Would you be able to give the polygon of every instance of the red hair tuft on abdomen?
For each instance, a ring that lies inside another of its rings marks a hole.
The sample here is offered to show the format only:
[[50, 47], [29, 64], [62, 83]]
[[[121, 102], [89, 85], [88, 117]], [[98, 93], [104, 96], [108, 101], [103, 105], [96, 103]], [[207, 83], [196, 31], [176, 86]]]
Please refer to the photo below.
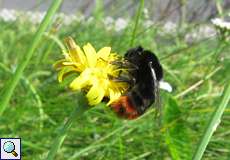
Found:
[[121, 96], [118, 100], [111, 104], [111, 107], [114, 112], [120, 117], [127, 119], [134, 119], [138, 117], [139, 115], [134, 107], [131, 102], [128, 96]]

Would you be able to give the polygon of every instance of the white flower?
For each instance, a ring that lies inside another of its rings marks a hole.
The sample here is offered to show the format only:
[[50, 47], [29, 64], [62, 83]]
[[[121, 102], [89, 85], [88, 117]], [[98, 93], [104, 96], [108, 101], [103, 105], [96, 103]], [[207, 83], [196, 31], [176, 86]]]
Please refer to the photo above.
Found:
[[[0, 18], [7, 22], [10, 21], [15, 21], [18, 17], [18, 19], [22, 19], [29, 22], [33, 24], [36, 24], [41, 23], [41, 22], [46, 14], [46, 12], [40, 12], [26, 11], [28, 12], [23, 11], [19, 11], [6, 9], [2, 9], [1, 11], [0, 9]], [[80, 14], [78, 15], [72, 14], [68, 14], [68, 15], [63, 13], [59, 13], [54, 16], [54, 19], [61, 18], [62, 21], [63, 19], [63, 24], [68, 25], [73, 22], [76, 21], [80, 22], [81, 21], [85, 19], [85, 17], [84, 16]], [[93, 19], [89, 19], [90, 21]]]
[[217, 27], [224, 29], [230, 30], [230, 22], [224, 21], [225, 20], [218, 18], [214, 18], [216, 19], [212, 19], [211, 22]]
[[155, 23], [151, 20], [147, 20], [143, 22], [145, 28], [148, 28], [154, 24]]
[[190, 32], [185, 35], [185, 41], [189, 43], [193, 43], [192, 42], [201, 40], [207, 38], [211, 37], [215, 35], [216, 35], [216, 31], [214, 27], [206, 25], [202, 25], [204, 26], [200, 26], [199, 28], [196, 28]]
[[187, 43], [191, 43], [197, 40], [198, 34], [195, 32], [190, 32], [192, 33], [187, 33], [185, 36], [185, 40]]
[[7, 22], [10, 21], [15, 21], [17, 19], [16, 14], [14, 10], [9, 10], [4, 8], [4, 10], [3, 8], [0, 12], [0, 16], [3, 20]]
[[89, 17], [86, 22], [89, 23], [90, 23], [96, 18], [92, 17]]
[[215, 28], [211, 26], [205, 25], [201, 27], [200, 27], [198, 31], [200, 35], [201, 34], [203, 37], [203, 38], [207, 38], [211, 36], [214, 36], [216, 33]]
[[144, 8], [143, 11], [144, 18], [147, 19], [149, 18], [149, 12], [147, 8]]
[[159, 88], [165, 90], [169, 92], [172, 92], [172, 86], [167, 82], [163, 81], [159, 81]]
[[175, 32], [176, 30], [177, 25], [174, 23], [170, 21], [169, 21], [165, 23], [163, 27], [164, 32], [169, 33]]
[[103, 21], [105, 25], [112, 25], [114, 23], [114, 19], [112, 17], [108, 16], [103, 20]]
[[73, 22], [75, 21], [80, 22], [84, 20], [85, 20], [85, 19], [84, 15], [80, 14], [74, 15], [76, 14], [68, 14], [60, 13], [54, 16], [56, 17], [53, 19], [60, 18], [64, 25], [69, 25]]
[[118, 18], [115, 22], [115, 30], [118, 32], [126, 28], [128, 24], [127, 20], [126, 20], [122, 18]]
[[25, 14], [26, 19], [32, 23], [32, 24], [36, 24], [40, 23], [43, 19], [46, 13], [47, 12], [37, 12], [27, 11], [26, 13], [22, 13], [22, 15]]
[[77, 18], [75, 15], [71, 14], [69, 15], [64, 15], [63, 18], [63, 22], [65, 25], [69, 25], [70, 24], [74, 21], [78, 19]]
[[111, 30], [114, 26], [114, 19], [112, 17], [108, 16], [104, 18], [106, 19], [103, 20], [104, 26], [105, 24], [106, 29]]

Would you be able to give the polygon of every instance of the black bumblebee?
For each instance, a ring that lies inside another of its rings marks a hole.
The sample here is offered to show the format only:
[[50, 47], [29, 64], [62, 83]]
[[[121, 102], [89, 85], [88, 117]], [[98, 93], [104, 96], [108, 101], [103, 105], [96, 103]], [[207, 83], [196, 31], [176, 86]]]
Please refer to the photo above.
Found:
[[[155, 54], [150, 51], [145, 50], [140, 46], [135, 48], [129, 49], [126, 53], [124, 57], [124, 63], [129, 62], [127, 63], [133, 65], [125, 65], [130, 67], [127, 68], [130, 77], [128, 80], [131, 86], [125, 94], [121, 96], [118, 100], [111, 104], [111, 107], [116, 114], [120, 117], [127, 119], [134, 119], [144, 114], [147, 109], [157, 100], [159, 92], [159, 85], [163, 78], [163, 70], [161, 65], [158, 59]], [[122, 76], [120, 77], [121, 81], [122, 81]], [[123, 81], [126, 81], [127, 79]], [[162, 82], [165, 83], [167, 82]]]

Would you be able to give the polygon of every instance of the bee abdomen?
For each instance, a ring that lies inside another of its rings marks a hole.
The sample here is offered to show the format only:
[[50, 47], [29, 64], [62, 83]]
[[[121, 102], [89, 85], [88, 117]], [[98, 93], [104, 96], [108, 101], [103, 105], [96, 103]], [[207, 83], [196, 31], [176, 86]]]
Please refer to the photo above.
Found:
[[131, 102], [130, 99], [130, 97], [126, 96], [121, 96], [117, 101], [111, 104], [111, 107], [114, 112], [120, 117], [127, 119], [134, 119], [138, 117], [139, 115], [135, 108]]
[[140, 115], [144, 113], [149, 107], [152, 103], [152, 100], [143, 95], [137, 87], [135, 87], [128, 93], [127, 94], [129, 97], [131, 101], [131, 102], [137, 111]]

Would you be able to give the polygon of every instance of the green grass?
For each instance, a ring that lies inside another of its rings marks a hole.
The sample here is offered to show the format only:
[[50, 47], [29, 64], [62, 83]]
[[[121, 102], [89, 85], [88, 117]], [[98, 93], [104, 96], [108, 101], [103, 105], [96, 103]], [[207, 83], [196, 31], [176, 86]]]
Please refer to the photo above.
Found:
[[62, 2], [62, 0], [57, 0], [59, 1], [53, 1], [49, 10], [48, 10], [46, 15], [40, 25], [32, 40], [31, 44], [29, 46], [27, 51], [24, 55], [21, 61], [18, 65], [16, 69], [14, 74], [8, 84], [4, 85], [7, 87], [3, 88], [3, 92], [1, 97], [0, 106], [0, 116], [4, 112], [12, 95], [15, 88], [18, 82], [22, 76], [24, 70], [28, 64], [35, 50], [36, 49], [43, 34], [46, 30], [49, 25], [52, 21], [52, 19], [54, 15], [59, 8]]
[[221, 117], [223, 113], [229, 102], [230, 96], [230, 84], [229, 84], [225, 87], [227, 87], [226, 91], [223, 97], [223, 99], [220, 105], [215, 110], [213, 113], [212, 118], [210, 120], [206, 130], [205, 131], [205, 132], [202, 139], [201, 140], [200, 144], [198, 146], [193, 159], [198, 160], [196, 159], [201, 159], [204, 152], [211, 138], [211, 137], [216, 130], [218, 126], [221, 122]]
[[[229, 58], [230, 46], [216, 37], [200, 42], [196, 42], [192, 45], [186, 44], [183, 37], [194, 25], [190, 24], [185, 28], [180, 30], [174, 35], [168, 34], [162, 35], [161, 25], [155, 25], [146, 30], [140, 18], [140, 24], [135, 32], [136, 36], [134, 45], [140, 45], [155, 52], [160, 58], [165, 71], [165, 79], [171, 83], [174, 89], [172, 93], [161, 92], [162, 112], [162, 118], [155, 119], [154, 108], [150, 109], [142, 118], [132, 121], [127, 121], [117, 118], [105, 104], [101, 104], [91, 109], [72, 123], [59, 150], [55, 159], [60, 160], [66, 159], [125, 160], [135, 160], [146, 159], [150, 160], [173, 159], [178, 160], [191, 159], [213, 114], [218, 106], [223, 106], [222, 97], [224, 89], [230, 82], [229, 70], [230, 64]], [[80, 46], [90, 41], [98, 50], [104, 46], [112, 46], [112, 50], [122, 54], [128, 49], [133, 34], [134, 22], [129, 24], [128, 28], [121, 33], [106, 29], [100, 20], [87, 23], [75, 22], [68, 26], [62, 26], [52, 37], [44, 35], [28, 64], [17, 86], [14, 91], [8, 106], [0, 118], [0, 137], [22, 137], [23, 159], [46, 159], [57, 135], [62, 135], [63, 131], [61, 127], [78, 105], [76, 92], [72, 92], [63, 84], [58, 84], [56, 71], [52, 67], [53, 63], [63, 57], [60, 47], [64, 37], [73, 36]], [[8, 81], [18, 64], [23, 61], [23, 55], [27, 50], [37, 27], [19, 20], [10, 25], [0, 20], [0, 24], [5, 30], [0, 32], [0, 86], [1, 90]], [[207, 140], [208, 144], [203, 156], [203, 160], [230, 159], [230, 109], [229, 103], [225, 102], [226, 108], [221, 118], [221, 122], [211, 138]]]

